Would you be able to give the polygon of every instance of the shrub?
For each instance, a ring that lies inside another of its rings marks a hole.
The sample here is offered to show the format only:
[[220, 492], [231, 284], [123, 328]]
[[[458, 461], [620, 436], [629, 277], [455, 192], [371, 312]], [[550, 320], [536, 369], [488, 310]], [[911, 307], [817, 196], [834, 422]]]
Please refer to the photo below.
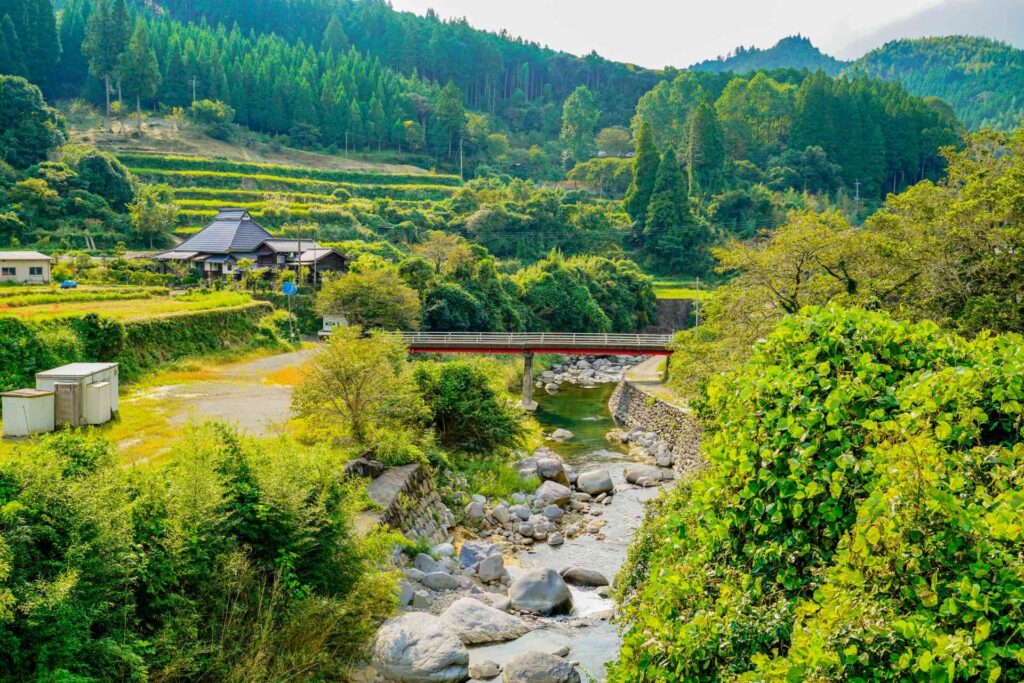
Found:
[[441, 443], [447, 446], [474, 453], [486, 453], [513, 447], [521, 443], [523, 435], [520, 412], [507, 401], [501, 391], [493, 386], [490, 375], [478, 364], [462, 361], [442, 363], [419, 363], [413, 374], [420, 393], [431, 412], [433, 426]]
[[289, 441], [249, 442], [221, 424], [187, 428], [169, 467], [127, 470], [119, 465], [114, 447], [94, 434], [64, 431], [0, 458], [0, 550], [2, 554], [0, 666], [4, 680], [337, 680], [344, 677], [344, 667], [358, 658], [375, 631], [396, 606], [395, 578], [383, 568], [399, 537], [375, 530], [363, 538], [355, 534], [355, 515], [365, 498], [364, 486], [343, 476], [341, 458], [328, 450], [302, 448]]
[[786, 318], [741, 368], [711, 383], [708, 392], [709, 435], [704, 447], [708, 468], [691, 483], [674, 491], [655, 514], [623, 573], [628, 633], [612, 681], [760, 680], [1015, 680], [1024, 675], [1024, 658], [1017, 634], [1024, 583], [1020, 552], [1024, 515], [1020, 492], [1024, 480], [1022, 340], [1016, 336], [966, 341], [940, 331], [934, 323], [897, 323], [884, 314], [829, 308]]

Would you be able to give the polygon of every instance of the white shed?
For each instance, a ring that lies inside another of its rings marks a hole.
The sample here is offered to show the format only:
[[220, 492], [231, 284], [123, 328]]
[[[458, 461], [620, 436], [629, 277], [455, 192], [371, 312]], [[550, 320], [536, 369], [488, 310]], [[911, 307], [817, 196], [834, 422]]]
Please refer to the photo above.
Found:
[[43, 254], [33, 251], [0, 251], [0, 282], [12, 282], [24, 284], [49, 284], [51, 266], [53, 259]]
[[55, 426], [54, 401], [54, 393], [50, 391], [42, 391], [28, 388], [2, 393], [3, 423], [3, 437], [24, 437], [39, 433], [53, 432]]
[[116, 413], [118, 409], [119, 384], [117, 363], [74, 363], [36, 374], [36, 389], [55, 392], [55, 424], [77, 426], [88, 424], [101, 424], [109, 420], [112, 413]]

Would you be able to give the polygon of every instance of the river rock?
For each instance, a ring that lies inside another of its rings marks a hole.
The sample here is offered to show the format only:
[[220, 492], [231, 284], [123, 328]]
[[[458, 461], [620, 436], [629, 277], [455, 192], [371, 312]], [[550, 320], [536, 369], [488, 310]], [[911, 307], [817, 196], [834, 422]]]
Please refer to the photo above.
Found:
[[545, 481], [536, 491], [537, 498], [547, 504], [552, 504], [560, 506], [564, 505], [571, 499], [571, 491], [568, 487], [553, 481]]
[[465, 645], [501, 642], [517, 639], [531, 630], [528, 624], [518, 617], [506, 613], [473, 598], [457, 599], [440, 617]]
[[567, 441], [571, 439], [575, 436], [574, 433], [566, 429], [561, 428], [554, 430], [551, 434], [551, 439], [558, 442], [562, 442]]
[[499, 505], [492, 510], [491, 515], [499, 524], [507, 524], [510, 520], [510, 513], [508, 508], [503, 505]]
[[423, 553], [416, 554], [414, 561], [414, 568], [424, 573], [424, 574], [436, 571], [437, 565], [434, 559], [430, 555]]
[[544, 616], [566, 613], [572, 609], [572, 597], [568, 587], [560, 575], [551, 568], [537, 568], [526, 572], [513, 582], [509, 589], [509, 595], [513, 609], [538, 614]]
[[498, 547], [492, 544], [479, 541], [467, 541], [461, 547], [459, 553], [459, 559], [463, 567], [472, 568], [485, 558], [494, 555], [500, 555], [501, 551]]
[[464, 515], [467, 520], [478, 520], [484, 517], [485, 511], [483, 504], [477, 501], [473, 501], [466, 505], [464, 511]]
[[481, 580], [488, 583], [500, 580], [505, 574], [503, 555], [497, 554], [486, 557], [479, 562], [477, 566], [477, 574]]
[[558, 521], [563, 517], [564, 513], [563, 509], [556, 505], [547, 505], [542, 512], [542, 515], [549, 520], [554, 521]]
[[553, 383], [548, 383], [544, 385], [544, 389], [550, 396], [559, 392], [560, 388], [558, 384], [551, 382]]
[[433, 554], [442, 557], [451, 558], [455, 553], [455, 547], [450, 543], [444, 543], [434, 546], [432, 549]]
[[556, 458], [542, 458], [537, 461], [537, 472], [541, 479], [547, 481], [555, 481], [565, 486], [569, 486], [569, 480], [564, 469], [562, 461]]
[[556, 531], [548, 537], [547, 541], [550, 546], [558, 546], [564, 544], [564, 538], [561, 533]]
[[597, 469], [585, 471], [579, 474], [576, 484], [578, 490], [591, 496], [594, 496], [614, 490], [614, 485], [609, 472], [607, 469]]
[[449, 628], [448, 624], [435, 616], [421, 612], [411, 612], [386, 621], [379, 631], [374, 649], [374, 664], [385, 679], [402, 683], [459, 683], [468, 677], [469, 653], [465, 646]]
[[673, 475], [670, 471], [646, 464], [639, 463], [628, 466], [625, 471], [625, 477], [628, 483], [644, 486], [655, 486], [662, 481], [668, 479], [672, 479]]
[[461, 584], [457, 577], [451, 575], [443, 572], [432, 572], [425, 575], [422, 581], [423, 585], [433, 590], [456, 590], [460, 588]]
[[517, 504], [509, 507], [509, 512], [523, 521], [527, 521], [532, 514], [530, 508], [522, 504]]
[[514, 656], [506, 662], [502, 679], [504, 683], [581, 683], [580, 675], [570, 663], [556, 656], [536, 651], [526, 651]]
[[490, 660], [475, 661], [470, 663], [469, 670], [470, 675], [475, 679], [483, 680], [487, 680], [495, 678], [499, 676], [501, 671], [498, 664]]
[[565, 569], [561, 572], [562, 578], [566, 583], [580, 586], [595, 587], [605, 586], [609, 585], [608, 579], [602, 574], [594, 570], [576, 566]]

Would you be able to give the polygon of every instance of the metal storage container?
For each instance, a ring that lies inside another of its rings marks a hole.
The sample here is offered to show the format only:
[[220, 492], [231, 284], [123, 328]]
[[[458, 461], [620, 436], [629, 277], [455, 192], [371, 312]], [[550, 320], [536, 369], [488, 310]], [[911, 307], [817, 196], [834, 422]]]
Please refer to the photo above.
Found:
[[27, 388], [1, 393], [3, 413], [3, 437], [23, 437], [39, 433], [51, 432], [55, 429], [54, 416], [54, 392]]
[[[104, 422], [110, 419], [109, 413], [116, 413], [118, 409], [119, 379], [118, 363], [74, 363], [36, 374], [36, 389], [47, 391], [59, 392], [55, 409], [58, 414], [57, 423], [75, 426], [101, 423], [91, 421], [89, 417], [102, 417], [106, 410], [107, 416]], [[107, 390], [89, 390], [89, 385], [104, 383], [110, 384]], [[97, 401], [106, 403], [106, 408], [93, 404]]]

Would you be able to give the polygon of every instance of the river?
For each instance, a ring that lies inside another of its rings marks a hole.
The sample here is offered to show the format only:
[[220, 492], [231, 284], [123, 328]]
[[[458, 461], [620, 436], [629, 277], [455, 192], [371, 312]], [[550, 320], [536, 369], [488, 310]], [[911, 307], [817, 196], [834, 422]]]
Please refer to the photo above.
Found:
[[[590, 389], [565, 384], [556, 395], [539, 395], [536, 417], [547, 433], [561, 427], [576, 434], [572, 440], [550, 446], [579, 471], [599, 467], [608, 469], [616, 486], [616, 493], [611, 504], [605, 507], [601, 519], [605, 520], [604, 540], [599, 540], [590, 534], [568, 539], [560, 546], [540, 544], [518, 554], [515, 559], [520, 567], [510, 566], [511, 572], [540, 567], [559, 570], [576, 565], [599, 571], [610, 580], [614, 579], [625, 559], [630, 542], [642, 520], [644, 503], [658, 494], [659, 488], [642, 489], [626, 484], [623, 470], [634, 461], [622, 450], [608, 443], [604, 436], [616, 426], [606, 406], [615, 385], [605, 384]], [[514, 654], [527, 650], [552, 652], [567, 644], [571, 649], [568, 659], [579, 662], [581, 673], [588, 674], [597, 680], [604, 680], [605, 664], [617, 658], [620, 642], [617, 628], [609, 619], [614, 606], [612, 600], [600, 597], [594, 589], [571, 587], [575, 605], [572, 615], [543, 620], [544, 626], [514, 641], [471, 649], [471, 659], [490, 659], [501, 664]]]

